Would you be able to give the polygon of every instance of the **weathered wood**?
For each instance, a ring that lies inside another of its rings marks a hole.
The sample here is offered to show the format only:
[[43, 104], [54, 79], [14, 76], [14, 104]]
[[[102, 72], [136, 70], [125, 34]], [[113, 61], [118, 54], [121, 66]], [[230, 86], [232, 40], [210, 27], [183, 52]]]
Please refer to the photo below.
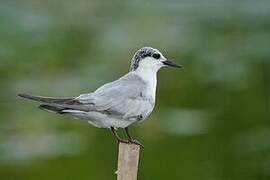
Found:
[[137, 180], [137, 174], [138, 170], [139, 158], [140, 146], [135, 144], [133, 144], [119, 143], [118, 163], [118, 169], [116, 173], [117, 173], [117, 180]]

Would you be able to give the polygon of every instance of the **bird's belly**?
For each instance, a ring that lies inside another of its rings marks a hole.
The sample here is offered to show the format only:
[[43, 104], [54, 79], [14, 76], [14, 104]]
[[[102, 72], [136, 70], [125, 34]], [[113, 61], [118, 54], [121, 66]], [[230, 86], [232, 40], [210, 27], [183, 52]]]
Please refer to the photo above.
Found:
[[108, 128], [112, 127], [119, 128], [125, 128], [137, 120], [135, 119], [124, 119], [111, 116], [107, 114], [93, 111], [89, 112], [85, 112], [79, 111], [81, 112], [72, 113], [72, 115], [81, 119], [87, 120], [90, 124], [96, 127], [103, 128]]
[[128, 126], [134, 122], [136, 120], [129, 120], [120, 118], [116, 118], [108, 115], [107, 114], [103, 114], [98, 112], [87, 112], [88, 118], [89, 116], [89, 120], [88, 122], [93, 125], [97, 127], [106, 128], [114, 127], [117, 128], [124, 128]]

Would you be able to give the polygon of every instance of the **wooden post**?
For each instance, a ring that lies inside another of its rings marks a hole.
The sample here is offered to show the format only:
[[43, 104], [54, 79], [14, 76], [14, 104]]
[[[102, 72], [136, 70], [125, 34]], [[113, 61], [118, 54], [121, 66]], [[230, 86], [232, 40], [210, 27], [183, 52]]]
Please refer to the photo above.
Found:
[[129, 144], [119, 142], [118, 163], [118, 169], [116, 173], [117, 173], [117, 180], [137, 180], [137, 174], [138, 170], [139, 158], [140, 146], [135, 144]]

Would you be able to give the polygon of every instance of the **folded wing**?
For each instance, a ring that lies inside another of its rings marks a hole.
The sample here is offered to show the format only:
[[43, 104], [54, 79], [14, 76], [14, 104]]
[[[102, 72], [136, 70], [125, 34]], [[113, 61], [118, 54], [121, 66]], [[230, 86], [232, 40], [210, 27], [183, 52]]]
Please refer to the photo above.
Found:
[[139, 77], [135, 75], [131, 74], [127, 74], [127, 75], [123, 77], [118, 80], [104, 85], [98, 89], [93, 93], [80, 95], [77, 99], [81, 104], [87, 104], [91, 103], [94, 110], [97, 111], [109, 114], [113, 116], [118, 116], [125, 119], [133, 119], [131, 118], [141, 119], [145, 118], [152, 110], [154, 104], [153, 99], [145, 96], [146, 87], [146, 83]]

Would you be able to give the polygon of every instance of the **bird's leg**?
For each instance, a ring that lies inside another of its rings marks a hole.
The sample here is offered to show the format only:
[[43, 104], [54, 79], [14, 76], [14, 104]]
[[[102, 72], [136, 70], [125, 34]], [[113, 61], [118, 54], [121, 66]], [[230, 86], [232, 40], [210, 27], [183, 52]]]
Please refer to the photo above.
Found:
[[135, 144], [140, 145], [142, 147], [144, 146], [137, 140], [132, 138], [129, 132], [128, 127], [126, 127], [125, 130], [126, 134], [129, 139], [129, 142]]
[[126, 134], [130, 141], [133, 139], [130, 134], [127, 126], [125, 129]]
[[129, 142], [131, 141], [127, 140], [120, 138], [116, 131], [117, 130], [113, 127], [111, 127], [111, 130], [113, 134], [117, 140], [118, 142], [127, 143], [131, 143]]

